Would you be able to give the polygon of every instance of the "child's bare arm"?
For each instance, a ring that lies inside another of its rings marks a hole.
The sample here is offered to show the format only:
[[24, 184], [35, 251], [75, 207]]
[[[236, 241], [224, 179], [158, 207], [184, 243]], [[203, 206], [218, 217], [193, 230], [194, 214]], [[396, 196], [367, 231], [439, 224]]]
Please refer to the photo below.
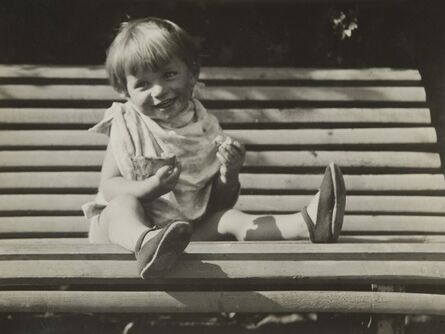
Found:
[[153, 176], [141, 181], [128, 180], [122, 176], [117, 165], [112, 152], [111, 145], [109, 143], [105, 156], [101, 173], [100, 188], [104, 198], [108, 201], [119, 195], [131, 195], [143, 200], [152, 200], [172, 190], [175, 186], [179, 177], [180, 171], [179, 165], [172, 168], [168, 166], [165, 166], [159, 169]]

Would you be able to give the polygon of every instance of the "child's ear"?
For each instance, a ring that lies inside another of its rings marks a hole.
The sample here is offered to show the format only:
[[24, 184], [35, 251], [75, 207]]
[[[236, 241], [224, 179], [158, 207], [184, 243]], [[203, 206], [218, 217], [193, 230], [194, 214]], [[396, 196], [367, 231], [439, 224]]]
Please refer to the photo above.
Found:
[[196, 84], [198, 80], [197, 76], [194, 72], [193, 74], [192, 72], [190, 80], [191, 85], [196, 85]]

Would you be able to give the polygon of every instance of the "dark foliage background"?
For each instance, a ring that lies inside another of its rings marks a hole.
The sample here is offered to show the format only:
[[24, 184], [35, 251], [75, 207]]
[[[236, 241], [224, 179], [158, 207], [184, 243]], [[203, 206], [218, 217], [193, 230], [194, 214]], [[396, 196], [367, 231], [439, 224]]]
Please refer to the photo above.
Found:
[[171, 1], [75, 0], [4, 0], [0, 4], [0, 39], [2, 43], [0, 54], [0, 63], [92, 64], [101, 64], [104, 60], [106, 48], [113, 37], [119, 23], [130, 18], [157, 16], [173, 20], [190, 32], [201, 46], [203, 65], [248, 66], [378, 66], [409, 67], [416, 63], [416, 55], [406, 27], [413, 13], [411, 6], [381, 2], [365, 2], [360, 5], [348, 2], [336, 6], [335, 1], [318, 4], [300, 4], [293, 1], [224, 1], [182, 0]]

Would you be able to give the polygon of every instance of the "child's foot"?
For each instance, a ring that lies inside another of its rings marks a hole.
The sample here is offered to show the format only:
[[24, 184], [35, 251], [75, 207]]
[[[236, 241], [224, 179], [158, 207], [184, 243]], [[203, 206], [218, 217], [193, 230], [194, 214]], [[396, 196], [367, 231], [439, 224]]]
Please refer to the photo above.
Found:
[[162, 228], [154, 230], [150, 230], [141, 236], [137, 245], [135, 254], [139, 273], [142, 278], [156, 277], [161, 276], [170, 269], [176, 260], [187, 246], [190, 240], [192, 230], [191, 226], [188, 222], [176, 221], [169, 224]]
[[346, 193], [344, 181], [341, 170], [334, 163], [330, 163], [330, 165], [326, 168], [323, 180], [319, 191], [314, 197], [308, 207], [301, 211], [302, 216], [307, 226], [310, 240], [315, 243], [320, 243], [335, 242], [338, 238], [342, 227], [346, 201]]

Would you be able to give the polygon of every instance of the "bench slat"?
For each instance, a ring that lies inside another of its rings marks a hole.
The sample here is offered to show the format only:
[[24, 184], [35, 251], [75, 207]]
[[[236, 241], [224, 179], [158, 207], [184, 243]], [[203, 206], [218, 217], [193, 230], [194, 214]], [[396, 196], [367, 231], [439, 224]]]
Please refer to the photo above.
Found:
[[[90, 312], [99, 313], [103, 312], [112, 313], [165, 313], [198, 312], [202, 313], [241, 312], [328, 312], [340, 313], [345, 312], [380, 314], [420, 314], [445, 315], [445, 296], [434, 294], [375, 292], [357, 292], [353, 291], [343, 292], [321, 291], [266, 291], [234, 292], [224, 291], [202, 292], [189, 292], [127, 291], [123, 292], [113, 291], [1, 291], [0, 296], [0, 312]], [[121, 303], [125, 299], [125, 306]]]
[[213, 285], [228, 283], [232, 286], [239, 284], [256, 284], [261, 282], [278, 286], [285, 284], [318, 284], [332, 282], [346, 284], [388, 284], [403, 285], [410, 284], [443, 285], [445, 277], [445, 261], [387, 261], [341, 260], [337, 261], [317, 260], [313, 261], [285, 260], [278, 261], [272, 260], [199, 260], [192, 260], [180, 259], [172, 270], [159, 280], [143, 280], [137, 275], [135, 260], [31, 260], [22, 260], [0, 261], [0, 285], [11, 284], [32, 284], [36, 286], [50, 284], [97, 284], [101, 283], [118, 284], [128, 284], [148, 286], [161, 283], [165, 285], [188, 286], [194, 283], [205, 289], [205, 283]]
[[[442, 197], [420, 196], [356, 196], [352, 195], [347, 197], [346, 210], [349, 212], [392, 212], [415, 213], [445, 213], [445, 202]], [[289, 195], [274, 196], [272, 195], [242, 195], [239, 200], [236, 207], [241, 210], [246, 211], [266, 211], [270, 212], [291, 211], [300, 210], [311, 201], [311, 196]]]
[[[427, 243], [425, 244], [445, 243], [445, 235], [429, 235], [423, 234], [403, 235], [399, 234], [393, 235], [380, 235], [370, 234], [368, 235], [344, 235], [340, 236], [340, 242], [344, 244], [349, 243], [358, 244], [356, 243], [374, 244], [403, 243], [410, 244]], [[61, 244], [70, 245], [78, 245], [76, 244], [88, 245], [89, 243], [86, 236], [81, 237], [77, 236], [70, 237], [68, 236], [57, 236], [56, 238], [49, 236], [46, 237], [37, 236], [33, 237], [24, 237], [0, 239], [0, 246], [11, 245], [57, 245]], [[293, 241], [296, 243], [306, 243], [306, 241]]]
[[[234, 101], [354, 101], [413, 102], [426, 102], [424, 87], [323, 87], [305, 87], [301, 86], [291, 87], [264, 87], [260, 86], [238, 87], [222, 86], [214, 87], [208, 86], [199, 93], [199, 97], [203, 100]], [[79, 101], [94, 100], [116, 101], [122, 98], [107, 85], [40, 85], [0, 85], [0, 100], [75, 100]]]
[[[428, 234], [445, 233], [445, 216], [414, 216], [392, 215], [387, 216], [383, 215], [349, 215], [347, 214], [344, 219], [343, 230], [347, 235], [356, 234], [376, 233], [383, 234], [396, 234], [398, 233], [402, 235], [423, 233]], [[30, 235], [34, 234], [39, 235], [45, 234], [49, 235], [56, 234], [72, 234], [87, 233], [88, 229], [88, 224], [83, 216], [13, 216], [11, 217], [0, 217], [0, 234], [7, 235], [11, 237], [25, 234]]]
[[[0, 190], [12, 190], [16, 191], [37, 190], [41, 189], [50, 190], [65, 190], [68, 194], [71, 189], [86, 189], [93, 191], [99, 186], [99, 172], [0, 172]], [[386, 175], [344, 175], [345, 182], [348, 192], [353, 191], [402, 191], [406, 192], [411, 191], [445, 191], [445, 180], [442, 174], [407, 174], [403, 175], [391, 174]], [[260, 190], [274, 190], [313, 191], [319, 188], [322, 178], [322, 174], [257, 174], [241, 173], [240, 180], [243, 189]]]
[[[344, 217], [343, 231], [346, 235], [371, 233], [376, 234], [396, 234], [398, 233], [402, 235], [423, 233], [428, 234], [445, 233], [445, 217], [441, 216], [414, 216], [392, 215], [388, 216], [382, 215], [347, 215]], [[84, 217], [80, 216], [22, 216], [16, 217], [0, 217], [0, 234], [7, 235], [11, 237], [24, 234], [31, 235], [40, 235], [44, 234], [48, 235], [61, 234], [77, 234], [81, 233], [86, 234], [88, 230], [88, 225]]]
[[[422, 257], [426, 261], [443, 259], [445, 252], [444, 247], [439, 244], [425, 244], [419, 243], [415, 244], [397, 243], [386, 244], [364, 243], [353, 244], [349, 243], [323, 244], [324, 245], [291, 241], [285, 241], [273, 242], [269, 241], [251, 242], [191, 242], [185, 250], [185, 254], [181, 256], [183, 260], [200, 259], [215, 259], [224, 256], [224, 260], [238, 260], [261, 256], [268, 257], [273, 256], [277, 259], [307, 260], [311, 261], [318, 260], [352, 260], [356, 259], [373, 260], [384, 258], [394, 260], [411, 260]], [[84, 259], [86, 255], [90, 259], [99, 258], [105, 254], [110, 260], [115, 256], [120, 259], [134, 259], [133, 253], [117, 245], [111, 244], [87, 244], [83, 243], [73, 244], [51, 244], [43, 245], [39, 243], [31, 244], [0, 244], [0, 260], [25, 260], [35, 258], [56, 260], [61, 258], [74, 260]], [[121, 256], [128, 255], [128, 257]]]
[[[230, 67], [202, 67], [200, 79], [235, 80], [329, 80], [362, 80], [366, 81], [381, 80], [399, 80], [420, 81], [421, 77], [417, 70], [407, 69], [379, 68], [355, 69], [332, 69], [298, 68], [291, 67], [285, 68], [268, 68], [252, 67], [246, 68], [240, 67], [236, 68]], [[21, 78], [26, 77], [47, 78], [106, 79], [105, 71], [103, 66], [71, 66], [17, 65], [0, 65], [0, 77], [16, 77]]]
[[[346, 210], [350, 212], [392, 212], [445, 214], [445, 202], [442, 197], [432, 196], [382, 196], [352, 195], [347, 198]], [[79, 212], [82, 205], [87, 202], [93, 199], [95, 195], [62, 194], [46, 195], [48, 194], [26, 195], [0, 195], [0, 212], [28, 212], [41, 211], [62, 212], [66, 211], [73, 212]], [[237, 208], [244, 211], [266, 212], [276, 212], [299, 211], [312, 200], [312, 195], [241, 195], [236, 207]]]
[[[415, 152], [401, 152], [381, 151], [377, 152], [369, 151], [315, 151], [269, 151], [247, 152], [245, 167], [325, 167], [333, 160], [342, 167], [393, 168], [398, 168], [402, 169], [411, 168], [424, 168], [439, 169], [441, 165], [439, 155], [435, 153]], [[93, 150], [89, 151], [72, 150], [62, 151], [53, 150], [49, 151], [37, 150], [31, 151], [0, 151], [0, 159], [3, 168], [8, 167], [91, 167], [100, 168], [104, 155], [104, 150], [97, 151]]]
[[[343, 144], [356, 145], [381, 144], [431, 144], [437, 141], [435, 128], [396, 128], [346, 129], [308, 129], [288, 130], [284, 129], [276, 130], [226, 130], [226, 134], [237, 139], [246, 145], [339, 145]], [[72, 147], [93, 146], [105, 146], [109, 139], [102, 134], [95, 133], [82, 130], [3, 130], [0, 134], [0, 146], [4, 147], [35, 146], [49, 146], [53, 147], [68, 146]]]
[[[234, 109], [208, 110], [213, 114], [224, 124], [239, 123], [299, 123], [303, 124], [308, 123], [381, 123], [431, 124], [430, 111], [425, 108], [375, 108], [371, 109], [361, 108], [301, 108], [259, 109]], [[68, 108], [64, 109], [48, 108], [0, 108], [0, 123], [7, 124], [58, 124], [62, 126], [68, 124], [91, 125], [100, 121], [104, 113], [104, 108]]]

